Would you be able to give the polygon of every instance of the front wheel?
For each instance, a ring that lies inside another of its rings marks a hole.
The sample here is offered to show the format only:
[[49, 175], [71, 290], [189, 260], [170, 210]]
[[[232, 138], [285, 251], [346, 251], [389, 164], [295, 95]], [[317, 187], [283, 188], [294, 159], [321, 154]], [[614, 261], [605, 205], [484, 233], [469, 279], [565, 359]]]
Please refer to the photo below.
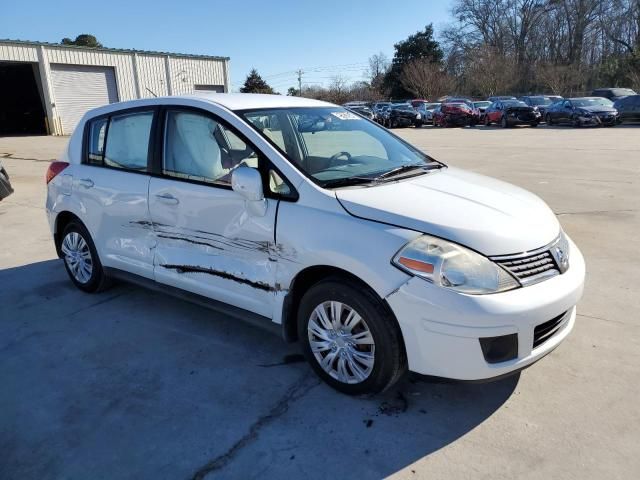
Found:
[[545, 119], [546, 124], [549, 125], [553, 125], [553, 121], [551, 116], [550, 114], [546, 114]]
[[504, 128], [508, 128], [508, 122], [506, 116], [503, 115], [501, 118], [501, 127]]
[[314, 285], [303, 295], [298, 312], [298, 330], [304, 354], [314, 370], [324, 381], [337, 390], [350, 395], [379, 393], [392, 386], [406, 371], [407, 363], [400, 331], [395, 319], [376, 294], [352, 281], [331, 277]]

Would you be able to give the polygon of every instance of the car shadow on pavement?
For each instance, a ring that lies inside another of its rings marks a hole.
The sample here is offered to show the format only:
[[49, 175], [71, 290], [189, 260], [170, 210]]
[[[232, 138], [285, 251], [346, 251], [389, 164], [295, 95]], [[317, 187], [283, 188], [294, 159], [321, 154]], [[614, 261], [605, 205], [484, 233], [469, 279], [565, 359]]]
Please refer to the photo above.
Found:
[[354, 398], [337, 393], [319, 381], [300, 357], [297, 346], [284, 344], [277, 336], [207, 309], [123, 283], [101, 294], [89, 295], [74, 289], [59, 260], [51, 260], [0, 271], [0, 434], [0, 478], [200, 478], [220, 476], [226, 478], [271, 478], [382, 477], [393, 473], [456, 441], [486, 420], [508, 400], [518, 384], [519, 375], [485, 385], [426, 381], [410, 375], [386, 393], [368, 398]]

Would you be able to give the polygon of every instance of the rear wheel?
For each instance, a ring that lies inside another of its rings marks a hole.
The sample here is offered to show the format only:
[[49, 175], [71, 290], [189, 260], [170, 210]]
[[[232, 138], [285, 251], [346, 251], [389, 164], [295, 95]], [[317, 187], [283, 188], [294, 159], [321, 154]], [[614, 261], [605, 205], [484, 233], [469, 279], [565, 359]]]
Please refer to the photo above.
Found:
[[488, 116], [489, 115], [485, 115], [484, 120], [484, 125], [488, 127], [491, 123]]
[[407, 368], [407, 363], [400, 332], [395, 319], [384, 304], [374, 293], [355, 282], [338, 278], [330, 278], [314, 285], [303, 295], [298, 313], [298, 327], [304, 354], [314, 370], [324, 381], [337, 390], [350, 395], [378, 393], [390, 387], [403, 375]]
[[504, 128], [508, 128], [509, 125], [507, 119], [505, 115], [504, 114], [501, 118], [501, 127]]
[[105, 274], [99, 259], [93, 242], [89, 233], [81, 223], [72, 220], [64, 229], [60, 246], [65, 268], [70, 278], [77, 288], [89, 293], [94, 293], [105, 289], [111, 284], [108, 278]]
[[552, 118], [550, 114], [546, 114], [545, 119], [545, 123], [546, 121], [547, 125], [553, 125], [553, 121]]

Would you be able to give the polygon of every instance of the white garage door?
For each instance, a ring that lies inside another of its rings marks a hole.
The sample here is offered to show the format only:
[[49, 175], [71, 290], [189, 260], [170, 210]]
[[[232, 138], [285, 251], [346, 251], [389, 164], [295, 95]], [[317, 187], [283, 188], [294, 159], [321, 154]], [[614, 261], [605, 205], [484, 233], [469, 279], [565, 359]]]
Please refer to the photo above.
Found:
[[107, 104], [117, 102], [118, 97], [114, 71], [113, 67], [104, 67], [56, 64], [51, 64], [51, 76], [57, 113], [62, 123], [62, 127], [64, 135], [70, 135], [86, 111]]

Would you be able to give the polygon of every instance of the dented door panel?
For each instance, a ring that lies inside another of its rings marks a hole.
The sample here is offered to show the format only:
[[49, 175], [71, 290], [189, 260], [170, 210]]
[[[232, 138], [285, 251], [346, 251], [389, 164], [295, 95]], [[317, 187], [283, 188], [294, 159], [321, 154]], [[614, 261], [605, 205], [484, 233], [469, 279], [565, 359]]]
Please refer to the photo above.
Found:
[[[150, 224], [138, 227], [151, 229], [157, 242], [154, 260], [154, 274], [157, 281], [240, 307], [271, 318], [275, 293], [280, 288], [276, 283], [276, 264], [283, 255], [274, 245], [274, 230], [276, 210], [276, 201], [268, 199], [264, 216], [255, 215], [248, 207], [245, 200], [233, 190], [170, 179], [152, 178], [149, 190]], [[168, 202], [167, 198], [173, 198], [178, 203]]]

